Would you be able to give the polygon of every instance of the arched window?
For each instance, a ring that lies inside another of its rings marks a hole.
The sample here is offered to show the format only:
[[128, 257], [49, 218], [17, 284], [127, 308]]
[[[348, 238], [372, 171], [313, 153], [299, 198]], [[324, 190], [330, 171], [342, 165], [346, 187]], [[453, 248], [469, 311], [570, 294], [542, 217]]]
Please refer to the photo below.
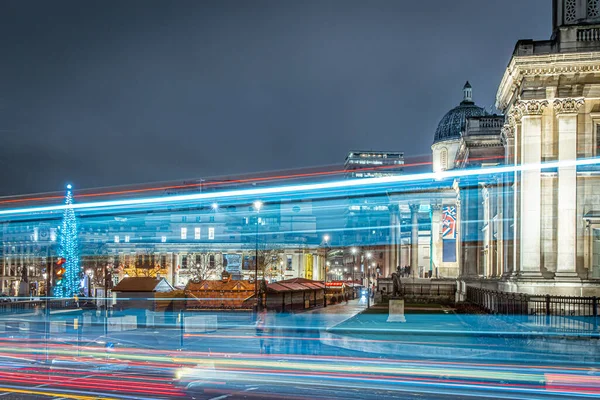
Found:
[[448, 168], [448, 150], [445, 148], [443, 148], [440, 153], [440, 169], [443, 170], [447, 170]]

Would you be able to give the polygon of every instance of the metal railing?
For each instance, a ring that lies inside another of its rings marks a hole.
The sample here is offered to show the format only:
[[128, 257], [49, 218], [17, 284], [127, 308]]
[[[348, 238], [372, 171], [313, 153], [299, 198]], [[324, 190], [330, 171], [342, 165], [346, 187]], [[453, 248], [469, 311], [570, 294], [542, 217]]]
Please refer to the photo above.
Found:
[[[427, 282], [412, 283], [410, 282], [403, 282], [400, 288], [401, 294], [407, 296], [430, 297], [446, 297], [454, 300], [457, 288], [456, 281], [429, 281]], [[384, 296], [389, 296], [393, 290], [393, 284], [391, 279], [382, 278], [378, 282], [378, 289], [382, 294]]]
[[[20, 314], [35, 313], [45, 309], [46, 305], [46, 299], [41, 299], [39, 300], [29, 300], [5, 302], [0, 303], [0, 315], [15, 314]], [[52, 299], [47, 301], [50, 309], [63, 309], [76, 308], [75, 300], [71, 299]]]
[[456, 284], [444, 284], [428, 283], [424, 284], [418, 283], [413, 284], [411, 283], [403, 283], [401, 286], [401, 291], [404, 295], [413, 296], [423, 296], [427, 297], [432, 296], [448, 296], [454, 298], [457, 288]]
[[582, 297], [539, 295], [534, 295], [502, 292], [467, 286], [466, 291], [466, 301], [477, 306], [488, 313], [507, 316], [521, 316], [520, 320], [531, 325], [559, 330], [578, 331], [596, 331], [598, 327], [598, 297]]

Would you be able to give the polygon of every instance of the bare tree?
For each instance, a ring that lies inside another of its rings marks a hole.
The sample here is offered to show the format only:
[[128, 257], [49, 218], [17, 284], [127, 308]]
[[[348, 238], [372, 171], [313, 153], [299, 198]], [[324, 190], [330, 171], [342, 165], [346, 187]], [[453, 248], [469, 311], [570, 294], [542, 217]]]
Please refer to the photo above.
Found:
[[200, 253], [195, 255], [195, 258], [189, 267], [189, 271], [191, 275], [191, 280], [196, 283], [208, 279], [212, 276], [217, 276], [221, 274], [223, 270], [223, 260], [222, 256], [218, 259], [214, 253]]
[[113, 257], [108, 254], [108, 248], [106, 243], [96, 244], [92, 243], [87, 243], [82, 249], [81, 258], [82, 271], [90, 276], [90, 281], [93, 287], [104, 287], [105, 271], [106, 268], [114, 262]]
[[[256, 258], [256, 253], [258, 253], [258, 280], [271, 279], [282, 275], [283, 261], [282, 245], [276, 244], [268, 244], [264, 241], [258, 241], [258, 243], [248, 243], [245, 247], [247, 253], [254, 259]], [[251, 264], [251, 273], [254, 271], [255, 265]]]
[[137, 254], [132, 266], [125, 266], [125, 271], [129, 276], [134, 277], [157, 277], [161, 272], [165, 273], [166, 266], [161, 266], [159, 257], [155, 254], [149, 250]]
[[280, 277], [282, 275], [283, 263], [283, 256], [279, 248], [267, 248], [262, 250], [262, 252], [259, 248], [259, 253], [258, 257], [259, 261], [259, 273], [262, 272], [262, 276], [266, 279], [271, 279]]

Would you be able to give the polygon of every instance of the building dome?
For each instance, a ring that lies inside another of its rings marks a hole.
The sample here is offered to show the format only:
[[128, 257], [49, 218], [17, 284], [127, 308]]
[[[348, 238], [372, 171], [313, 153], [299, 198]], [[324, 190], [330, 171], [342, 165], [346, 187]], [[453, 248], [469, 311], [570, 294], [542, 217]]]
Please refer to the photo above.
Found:
[[455, 139], [459, 139], [467, 118], [471, 117], [484, 116], [488, 114], [484, 109], [476, 105], [472, 100], [472, 88], [468, 81], [462, 89], [464, 97], [460, 105], [449, 111], [441, 120], [436, 130], [434, 138], [434, 144], [438, 142]]

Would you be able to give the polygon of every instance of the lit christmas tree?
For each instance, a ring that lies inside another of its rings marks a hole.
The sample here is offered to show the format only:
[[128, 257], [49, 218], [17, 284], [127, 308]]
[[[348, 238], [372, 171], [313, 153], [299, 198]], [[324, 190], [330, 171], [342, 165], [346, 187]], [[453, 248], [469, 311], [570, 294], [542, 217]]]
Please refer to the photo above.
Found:
[[63, 213], [62, 225], [60, 230], [59, 257], [64, 259], [63, 267], [65, 268], [64, 277], [61, 282], [54, 287], [54, 296], [70, 298], [80, 293], [81, 272], [77, 231], [77, 224], [73, 207], [69, 207], [73, 204], [72, 186], [67, 184], [67, 190], [65, 202], [66, 207]]

